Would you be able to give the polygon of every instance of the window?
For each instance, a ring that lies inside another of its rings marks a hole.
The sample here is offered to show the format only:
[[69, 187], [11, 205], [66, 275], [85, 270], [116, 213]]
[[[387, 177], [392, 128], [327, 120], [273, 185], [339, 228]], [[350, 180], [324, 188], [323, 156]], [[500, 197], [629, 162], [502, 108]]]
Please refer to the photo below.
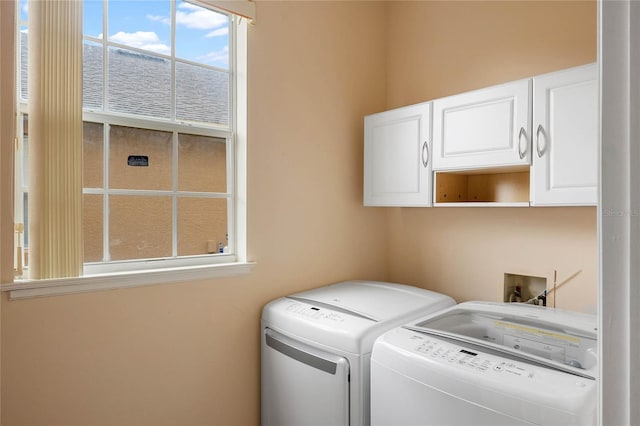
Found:
[[[244, 261], [244, 214], [240, 200], [244, 193], [244, 120], [246, 115], [245, 84], [237, 75], [244, 75], [246, 22], [237, 16], [193, 2], [178, 0], [129, 1], [83, 0], [82, 99], [82, 249], [85, 275]], [[21, 218], [25, 226], [18, 245], [23, 247], [22, 265], [28, 270], [30, 238], [34, 238], [29, 232], [29, 147], [34, 148], [29, 142], [28, 27], [28, 1], [21, 0], [18, 12], [18, 103], [20, 144], [16, 156], [16, 175], [15, 218]]]

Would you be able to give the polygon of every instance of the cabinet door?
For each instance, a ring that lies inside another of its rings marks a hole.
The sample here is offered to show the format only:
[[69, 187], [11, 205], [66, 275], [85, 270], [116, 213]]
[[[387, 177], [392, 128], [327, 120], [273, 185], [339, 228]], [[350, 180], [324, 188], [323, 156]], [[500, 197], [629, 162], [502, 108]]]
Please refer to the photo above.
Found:
[[520, 80], [514, 82], [452, 96], [433, 101], [434, 116], [433, 129], [434, 136], [433, 149], [434, 153], [433, 170], [469, 169], [507, 166], [530, 165], [530, 130], [531, 80]]
[[596, 64], [584, 66], [544, 75], [534, 78], [534, 157], [531, 178], [532, 205], [595, 205], [597, 201], [598, 161], [598, 85]]
[[430, 103], [423, 103], [366, 116], [364, 120], [364, 205], [371, 206], [430, 206], [432, 202], [430, 135]]

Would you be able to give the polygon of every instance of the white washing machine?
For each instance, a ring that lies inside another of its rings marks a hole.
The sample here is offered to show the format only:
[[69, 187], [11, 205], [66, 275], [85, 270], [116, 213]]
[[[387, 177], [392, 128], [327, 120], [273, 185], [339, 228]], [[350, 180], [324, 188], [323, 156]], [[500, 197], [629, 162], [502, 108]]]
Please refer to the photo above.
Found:
[[473, 302], [466, 302], [387, 332], [375, 341], [371, 361], [371, 424], [376, 426], [427, 425], [491, 425], [595, 425], [597, 421], [597, 325], [596, 316], [529, 305]]
[[261, 418], [263, 426], [348, 425], [369, 425], [369, 369], [372, 346], [376, 338], [389, 329], [429, 313], [441, 310], [455, 304], [453, 299], [445, 295], [405, 285], [378, 282], [348, 281], [280, 298], [264, 306], [261, 323]]

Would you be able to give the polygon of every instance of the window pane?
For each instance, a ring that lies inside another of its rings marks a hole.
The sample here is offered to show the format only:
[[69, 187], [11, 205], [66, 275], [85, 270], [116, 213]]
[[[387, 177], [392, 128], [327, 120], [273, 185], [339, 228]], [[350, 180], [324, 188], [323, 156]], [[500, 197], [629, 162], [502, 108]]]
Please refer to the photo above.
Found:
[[19, 35], [20, 63], [20, 73], [18, 81], [19, 87], [19, 95], [22, 101], [26, 101], [28, 98], [28, 35], [26, 27], [21, 27]]
[[98, 123], [84, 122], [83, 125], [83, 186], [86, 188], [103, 188], [103, 124]]
[[133, 196], [109, 196], [109, 244], [111, 260], [154, 258], [168, 257], [172, 256], [172, 204], [171, 197]]
[[96, 109], [102, 110], [103, 106], [104, 89], [103, 56], [103, 50], [102, 46], [96, 43], [84, 42], [83, 47], [83, 108]]
[[112, 126], [110, 130], [110, 146], [109, 171], [110, 189], [116, 189], [172, 190], [172, 134], [167, 132], [118, 126]]
[[227, 239], [227, 199], [195, 198], [180, 197], [178, 201], [178, 255], [183, 256], [210, 253], [209, 249], [213, 248], [212, 252], [216, 252], [221, 243], [223, 247], [228, 244]]
[[[83, 107], [86, 119], [102, 122], [83, 122], [83, 204], [84, 262], [95, 262], [160, 258], [217, 253], [219, 244], [228, 245], [227, 228], [233, 205], [230, 177], [234, 171], [228, 139], [232, 137], [230, 126], [233, 121], [232, 95], [233, 71], [229, 63], [234, 51], [228, 34], [235, 23], [228, 14], [217, 12], [183, 0], [81, 0], [83, 7]], [[16, 0], [19, 16], [17, 24], [18, 72], [16, 86], [22, 112], [28, 95], [28, 0]], [[24, 113], [24, 140], [21, 151], [16, 157], [15, 217], [24, 219], [25, 263], [28, 258], [27, 183], [28, 121]], [[173, 133], [167, 125], [176, 121], [187, 122], [193, 133], [207, 133], [213, 125], [223, 132], [216, 137]], [[228, 193], [228, 198], [213, 198]]]
[[183, 120], [206, 122], [228, 126], [229, 102], [229, 77], [227, 73], [209, 68], [176, 62], [176, 119]]
[[229, 21], [229, 16], [187, 2], [179, 1], [177, 5], [176, 18], [176, 57], [195, 62], [212, 65], [219, 68], [228, 69], [229, 61], [228, 37]]
[[178, 190], [183, 191], [217, 192], [226, 193], [227, 189], [226, 177], [227, 173], [226, 164], [226, 141], [220, 138], [180, 134], [179, 139], [178, 178]]
[[24, 188], [28, 187], [28, 179], [29, 139], [29, 126], [28, 115], [24, 113], [23, 118], [23, 134], [22, 147], [21, 168], [22, 172], [21, 177], [22, 181], [22, 185]]
[[83, 34], [86, 36], [91, 36], [101, 38], [103, 31], [103, 0], [84, 0], [83, 5]]
[[19, 3], [19, 9], [20, 7], [19, 14], [19, 19], [22, 21], [27, 21], [28, 17], [28, 0], [20, 0]]
[[[22, 126], [23, 131], [21, 149], [16, 152], [16, 165], [17, 173], [15, 177], [16, 181], [16, 193], [14, 194], [16, 198], [16, 214], [18, 218], [22, 215], [23, 231], [23, 245], [26, 260], [28, 257], [27, 253], [28, 243], [28, 170], [29, 148], [29, 127], [28, 114], [22, 115]], [[20, 211], [20, 205], [22, 210]]]
[[[171, 111], [171, 61], [159, 57], [113, 47], [109, 48], [108, 85], [109, 107], [111, 111], [165, 118], [169, 118]], [[129, 2], [122, 2], [125, 6]]]
[[[29, 247], [28, 240], [28, 236], [29, 232], [28, 231], [28, 193], [24, 191], [23, 196], [23, 222], [24, 226], [23, 235], [23, 246], [25, 249]], [[26, 262], [25, 265], [26, 267]]]
[[84, 252], [84, 262], [95, 262], [103, 260], [103, 195], [83, 194], [83, 230]]
[[167, 55], [171, 54], [170, 40], [171, 28], [171, 2], [167, 0], [163, 1], [137, 0], [133, 1], [109, 1], [108, 28], [109, 41], [137, 48]]

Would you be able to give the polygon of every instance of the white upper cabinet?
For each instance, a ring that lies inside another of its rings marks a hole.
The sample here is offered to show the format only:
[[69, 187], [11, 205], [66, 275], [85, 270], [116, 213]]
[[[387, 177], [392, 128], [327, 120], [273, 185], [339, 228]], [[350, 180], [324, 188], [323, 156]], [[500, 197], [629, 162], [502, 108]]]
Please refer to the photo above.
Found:
[[364, 120], [364, 206], [430, 206], [432, 202], [430, 132], [431, 103], [423, 103], [366, 116]]
[[597, 205], [598, 161], [598, 85], [596, 64], [592, 64], [539, 76], [534, 78], [533, 147], [533, 165], [531, 173], [531, 200], [533, 205]]
[[413, 206], [500, 205], [511, 206], [596, 205], [598, 184], [598, 81], [596, 64], [590, 64], [397, 109], [365, 117], [364, 204], [372, 206]]
[[433, 101], [433, 170], [458, 170], [510, 166], [529, 166], [531, 157], [530, 140], [531, 80], [527, 79], [438, 99]]

